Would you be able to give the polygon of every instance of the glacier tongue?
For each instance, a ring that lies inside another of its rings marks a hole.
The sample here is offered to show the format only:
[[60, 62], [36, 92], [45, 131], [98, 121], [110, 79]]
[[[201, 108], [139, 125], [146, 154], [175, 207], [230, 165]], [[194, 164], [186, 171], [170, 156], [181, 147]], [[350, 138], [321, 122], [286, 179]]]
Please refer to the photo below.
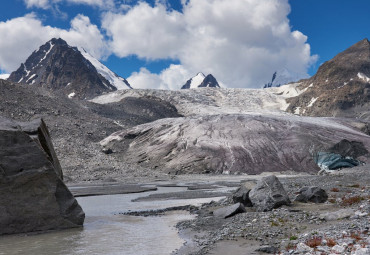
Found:
[[111, 85], [115, 86], [118, 90], [127, 89], [132, 89], [132, 88], [129, 84], [124, 78], [120, 77], [99, 61], [88, 53], [81, 47], [78, 47], [78, 49], [81, 53], [87, 60], [91, 62], [91, 63], [96, 69], [98, 73], [99, 73], [111, 83]]

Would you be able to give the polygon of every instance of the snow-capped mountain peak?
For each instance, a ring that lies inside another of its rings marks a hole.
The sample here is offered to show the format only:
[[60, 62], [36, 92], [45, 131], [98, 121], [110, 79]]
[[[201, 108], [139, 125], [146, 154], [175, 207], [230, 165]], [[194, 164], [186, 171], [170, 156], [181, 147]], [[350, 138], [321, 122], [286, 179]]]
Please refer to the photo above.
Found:
[[216, 79], [210, 74], [206, 76], [201, 72], [200, 71], [197, 75], [187, 81], [181, 88], [182, 89], [193, 89], [203, 87], [220, 87]]
[[126, 79], [122, 78], [112, 71], [91, 55], [83, 48], [82, 47], [78, 47], [78, 49], [83, 56], [95, 67], [98, 73], [99, 73], [106, 79], [114, 86], [119, 90], [124, 89], [132, 89], [132, 88]]
[[21, 64], [19, 68], [9, 76], [8, 80], [12, 82], [41, 87], [45, 88], [52, 91], [60, 91], [67, 96], [74, 95], [73, 98], [86, 99], [91, 98], [104, 93], [114, 91], [118, 89], [131, 89], [130, 85], [124, 78], [120, 77], [88, 53], [82, 48], [73, 47], [68, 45], [67, 42], [59, 38], [53, 38], [31, 54], [25, 62]]

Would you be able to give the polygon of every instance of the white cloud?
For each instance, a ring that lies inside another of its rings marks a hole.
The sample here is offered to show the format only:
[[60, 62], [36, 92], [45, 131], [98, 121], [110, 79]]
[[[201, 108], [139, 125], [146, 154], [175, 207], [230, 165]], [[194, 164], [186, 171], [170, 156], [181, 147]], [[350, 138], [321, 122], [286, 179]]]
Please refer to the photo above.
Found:
[[73, 4], [82, 4], [87, 5], [100, 7], [104, 9], [108, 9], [113, 7], [115, 6], [114, 1], [115, 0], [24, 0], [24, 2], [28, 8], [36, 7], [37, 8], [47, 9], [50, 8], [56, 4], [58, 4], [64, 1]]
[[31, 8], [34, 7], [46, 9], [50, 7], [50, 5], [49, 0], [24, 0], [25, 4], [26, 4], [27, 8]]
[[106, 44], [102, 35], [96, 25], [92, 25], [88, 17], [81, 15], [76, 16], [71, 22], [71, 28], [67, 30], [56, 28], [49, 26], [44, 26], [35, 14], [28, 14], [27, 16], [12, 19], [5, 22], [0, 22], [0, 35], [3, 40], [0, 40], [0, 69], [4, 72], [10, 72], [15, 70], [19, 67], [20, 63], [24, 62], [29, 55], [40, 46], [49, 40], [54, 37], [60, 37], [66, 40], [71, 46], [82, 46], [94, 56], [98, 58], [103, 58], [107, 55]]
[[171, 12], [167, 12], [166, 7], [160, 4], [153, 8], [147, 2], [141, 2], [132, 8], [125, 14], [108, 13], [104, 16], [102, 26], [112, 38], [111, 47], [116, 55], [123, 57], [134, 54], [142, 58], [153, 59], [165, 58], [178, 56], [178, 48], [182, 43], [186, 34], [181, 13], [175, 11]]
[[135, 72], [131, 74], [131, 76], [127, 78], [128, 82], [136, 89], [179, 89], [193, 74], [190, 73], [180, 65], [170, 65], [170, 67], [164, 70], [159, 74], [154, 74], [149, 71], [145, 68], [141, 68], [139, 72]]
[[[287, 16], [291, 10], [287, 0], [191, 0], [183, 2], [183, 13], [168, 9], [158, 2], [154, 7], [142, 2], [130, 8], [130, 10], [121, 14], [109, 13], [103, 17], [102, 26], [111, 38], [111, 48], [116, 55], [123, 57], [134, 54], [145, 59], [175, 58], [180, 60], [181, 68], [165, 70], [155, 78], [163, 79], [161, 82], [156, 81], [157, 87], [165, 86], [170, 87], [174, 86], [163, 80], [165, 73], [169, 72], [171, 77], [181, 77], [180, 71], [193, 74], [198, 72], [211, 73], [220, 81], [228, 87], [260, 87], [269, 80], [274, 72], [282, 68], [286, 68], [296, 75], [305, 76], [308, 68], [316, 59], [310, 52], [310, 46], [306, 43], [307, 37], [298, 31], [292, 31]], [[142, 82], [152, 75], [146, 69], [132, 75], [136, 81]], [[134, 80], [131, 85], [135, 86]], [[181, 84], [186, 81], [187, 77]]]

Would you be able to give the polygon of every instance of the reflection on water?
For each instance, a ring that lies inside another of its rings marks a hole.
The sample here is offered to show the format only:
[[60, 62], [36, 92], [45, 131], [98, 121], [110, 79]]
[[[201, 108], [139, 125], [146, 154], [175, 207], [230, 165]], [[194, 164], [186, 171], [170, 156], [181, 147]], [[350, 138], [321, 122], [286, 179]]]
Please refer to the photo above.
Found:
[[155, 209], [192, 204], [197, 205], [214, 200], [218, 200], [221, 198], [194, 199], [180, 200], [170, 200], [147, 202], [131, 202], [132, 199], [158, 192], [163, 193], [167, 192], [182, 191], [186, 188], [159, 188], [158, 191], [149, 192], [137, 194], [84, 197], [77, 198], [79, 202], [86, 214], [84, 228], [80, 229], [74, 229], [37, 235], [21, 236], [17, 235], [0, 237], [0, 254], [8, 255], [19, 254], [35, 255], [50, 254], [60, 255], [71, 254], [109, 254], [113, 255], [117, 254], [134, 255], [169, 254], [176, 249], [181, 247], [183, 242], [177, 234], [177, 229], [173, 226], [179, 221], [193, 218], [186, 212], [172, 212], [160, 217], [142, 217], [122, 215], [118, 214], [120, 212]]

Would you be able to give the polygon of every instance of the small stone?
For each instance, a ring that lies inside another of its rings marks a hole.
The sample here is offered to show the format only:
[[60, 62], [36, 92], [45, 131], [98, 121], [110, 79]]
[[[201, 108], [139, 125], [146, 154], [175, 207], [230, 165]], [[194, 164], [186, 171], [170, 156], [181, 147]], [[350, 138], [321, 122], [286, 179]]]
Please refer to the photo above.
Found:
[[300, 253], [307, 252], [312, 252], [313, 250], [312, 248], [301, 242], [302, 243], [298, 243], [297, 246], [296, 251]]
[[332, 247], [331, 251], [336, 253], [341, 254], [345, 251], [345, 247], [338, 245], [336, 245]]

